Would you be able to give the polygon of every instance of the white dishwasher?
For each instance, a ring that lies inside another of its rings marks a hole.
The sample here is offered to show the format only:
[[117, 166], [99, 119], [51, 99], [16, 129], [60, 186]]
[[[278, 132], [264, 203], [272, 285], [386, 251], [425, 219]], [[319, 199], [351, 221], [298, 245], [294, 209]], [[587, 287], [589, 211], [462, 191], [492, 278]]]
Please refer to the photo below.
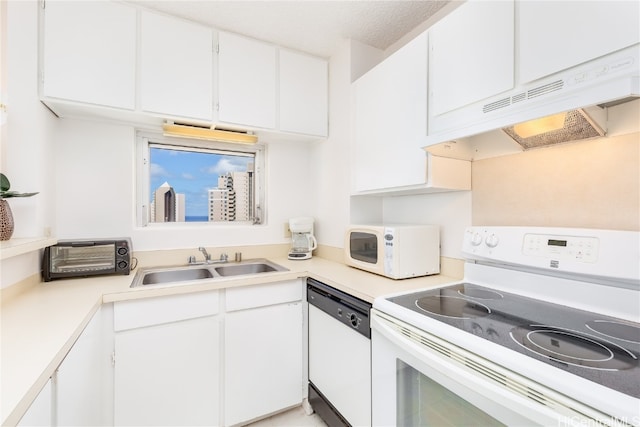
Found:
[[371, 304], [310, 278], [307, 281], [307, 298], [309, 305], [309, 402], [314, 410], [330, 427], [339, 426], [371, 426], [371, 350], [369, 316]]

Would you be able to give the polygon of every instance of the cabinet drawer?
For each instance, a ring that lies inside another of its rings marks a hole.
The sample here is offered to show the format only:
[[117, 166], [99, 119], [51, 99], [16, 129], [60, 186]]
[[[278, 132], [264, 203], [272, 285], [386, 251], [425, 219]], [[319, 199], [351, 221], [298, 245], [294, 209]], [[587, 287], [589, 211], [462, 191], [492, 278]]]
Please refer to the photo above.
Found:
[[218, 291], [207, 292], [157, 297], [139, 300], [125, 301], [114, 303], [114, 330], [119, 331], [201, 317], [215, 315], [219, 310], [219, 296]]
[[244, 287], [232, 288], [226, 290], [226, 312], [290, 302], [302, 300], [302, 283], [298, 280], [284, 282]]

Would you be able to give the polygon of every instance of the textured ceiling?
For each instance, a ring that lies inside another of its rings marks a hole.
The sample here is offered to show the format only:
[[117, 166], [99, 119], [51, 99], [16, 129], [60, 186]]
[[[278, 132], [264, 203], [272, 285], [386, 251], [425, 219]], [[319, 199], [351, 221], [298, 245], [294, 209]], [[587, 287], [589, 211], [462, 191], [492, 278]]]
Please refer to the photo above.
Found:
[[228, 1], [202, 0], [134, 0], [130, 2], [217, 28], [270, 42], [282, 46], [324, 57], [330, 57], [341, 39], [353, 39], [383, 50], [390, 46], [442, 8], [448, 1], [425, 0], [413, 1], [379, 1], [375, 0], [323, 1], [302, 0], [294, 1], [246, 1], [242, 0]]

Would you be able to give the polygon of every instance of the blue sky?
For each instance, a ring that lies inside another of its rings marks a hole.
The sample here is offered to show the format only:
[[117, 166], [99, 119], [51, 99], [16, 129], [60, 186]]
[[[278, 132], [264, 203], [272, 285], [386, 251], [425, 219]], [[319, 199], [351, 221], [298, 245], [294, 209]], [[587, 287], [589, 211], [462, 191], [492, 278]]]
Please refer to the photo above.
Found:
[[185, 151], [151, 147], [150, 152], [150, 197], [153, 198], [154, 191], [166, 181], [176, 192], [185, 194], [186, 208], [186, 216], [206, 216], [208, 205], [208, 189], [216, 187], [219, 175], [235, 171], [246, 171], [247, 164], [253, 161], [251, 157], [223, 155]]

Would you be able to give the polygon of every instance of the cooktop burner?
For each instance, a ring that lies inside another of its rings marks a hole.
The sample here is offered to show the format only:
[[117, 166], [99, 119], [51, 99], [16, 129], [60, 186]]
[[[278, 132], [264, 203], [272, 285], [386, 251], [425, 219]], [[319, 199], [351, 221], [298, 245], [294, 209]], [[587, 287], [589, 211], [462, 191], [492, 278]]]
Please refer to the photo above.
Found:
[[640, 325], [564, 306], [467, 283], [463, 283], [438, 289], [391, 297], [387, 300], [405, 308], [482, 338], [540, 361], [634, 397], [640, 398]]
[[485, 289], [468, 287], [463, 289], [458, 290], [458, 294], [477, 299], [502, 299], [503, 295], [497, 291]]
[[597, 337], [557, 327], [542, 325], [529, 325], [514, 328], [510, 333], [514, 341], [529, 350], [543, 356], [575, 366], [604, 370], [622, 370], [634, 368], [639, 363], [632, 353], [614, 343], [602, 340]]
[[462, 319], [469, 319], [481, 316], [485, 316], [491, 313], [490, 308], [483, 304], [465, 299], [460, 297], [452, 296], [441, 296], [435, 295], [433, 296], [428, 296], [418, 299], [415, 303], [418, 308], [428, 313], [440, 316], [457, 318]]
[[631, 343], [640, 344], [640, 326], [636, 326], [618, 321], [602, 320], [594, 320], [586, 323], [586, 327], [595, 332], [605, 336], [606, 337], [616, 338]]

